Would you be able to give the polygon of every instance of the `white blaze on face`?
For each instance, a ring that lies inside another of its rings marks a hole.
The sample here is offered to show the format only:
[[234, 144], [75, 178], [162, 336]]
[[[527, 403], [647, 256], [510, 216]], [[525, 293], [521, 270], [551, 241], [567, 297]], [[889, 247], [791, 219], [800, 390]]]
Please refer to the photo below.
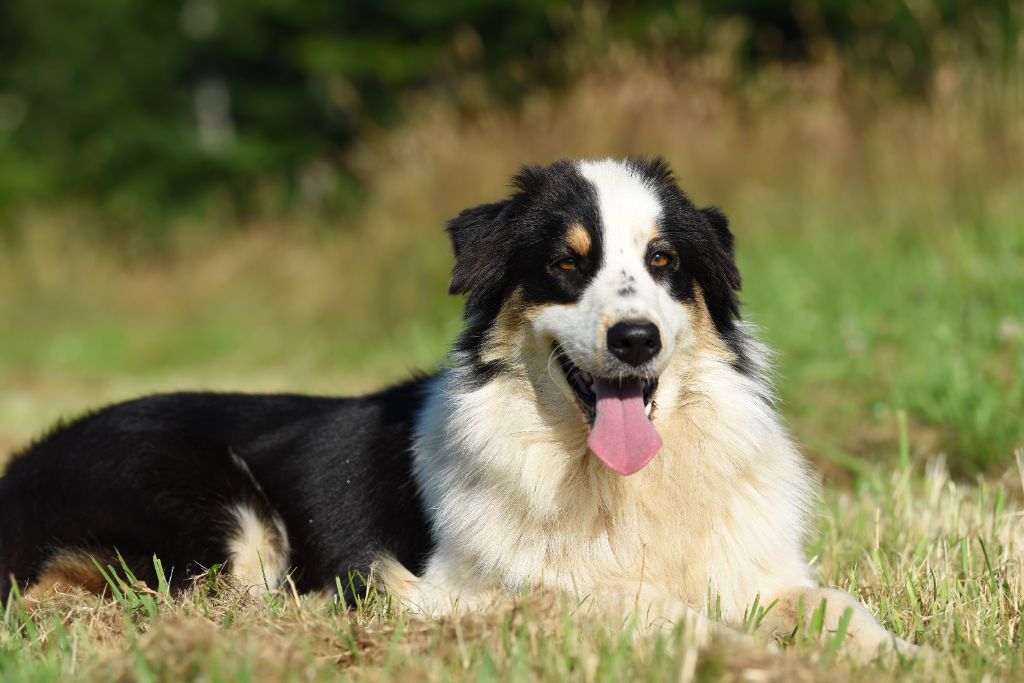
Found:
[[[647, 266], [648, 245], [658, 234], [658, 220], [663, 209], [654, 190], [624, 164], [613, 160], [578, 163], [579, 172], [593, 185], [597, 198], [602, 262], [577, 304], [547, 307], [534, 321], [536, 331], [559, 342], [573, 364], [594, 375], [598, 411], [587, 444], [610, 467], [621, 474], [631, 474], [645, 465], [660, 447], [661, 442], [646, 416], [641, 383], [619, 384], [598, 379], [612, 380], [642, 372], [647, 377], [658, 376], [665, 370], [674, 351], [676, 335], [687, 320], [685, 309], [673, 299], [666, 286], [655, 281]], [[610, 353], [607, 342], [608, 330], [619, 322], [652, 323], [658, 328], [662, 349], [641, 369], [629, 367]]]
[[607, 331], [618, 322], [652, 322], [658, 327], [663, 350], [649, 362], [647, 372], [656, 375], [664, 371], [673, 352], [675, 338], [685, 321], [685, 309], [674, 300], [666, 287], [655, 281], [647, 267], [648, 243], [658, 235], [657, 227], [662, 208], [655, 192], [623, 163], [609, 160], [578, 162], [580, 173], [595, 187], [601, 224], [602, 264], [578, 303], [567, 306], [551, 306], [538, 317], [535, 324], [538, 331], [558, 340], [574, 364], [593, 374], [615, 376], [629, 370], [607, 350]]
[[648, 243], [658, 235], [657, 227], [662, 208], [654, 191], [622, 163], [611, 160], [595, 162], [580, 162], [580, 172], [596, 187], [602, 226], [603, 263], [595, 279], [588, 289], [581, 303], [603, 322], [599, 343], [605, 348], [607, 327], [623, 321], [649, 321], [657, 326], [663, 341], [669, 344], [652, 363], [660, 371], [664, 365], [664, 359], [671, 356], [671, 341], [675, 331], [666, 329], [670, 310], [677, 307], [664, 287], [655, 282], [647, 266]]

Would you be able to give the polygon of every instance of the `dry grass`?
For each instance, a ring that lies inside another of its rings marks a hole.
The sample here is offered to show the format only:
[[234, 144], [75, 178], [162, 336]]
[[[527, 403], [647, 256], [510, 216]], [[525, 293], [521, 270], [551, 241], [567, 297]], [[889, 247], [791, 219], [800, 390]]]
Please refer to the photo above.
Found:
[[952, 482], [940, 459], [865, 479], [856, 492], [827, 493], [823, 525], [814, 545], [822, 578], [856, 593], [887, 627], [926, 646], [930, 652], [921, 661], [862, 667], [849, 662], [842, 649], [830, 649], [828, 635], [803, 634], [742, 649], [721, 638], [700, 649], [679, 630], [639, 634], [579, 608], [570, 597], [540, 594], [516, 598], [485, 613], [465, 615], [437, 623], [419, 621], [394, 610], [382, 594], [352, 612], [341, 610], [329, 596], [296, 597], [287, 589], [258, 600], [221, 578], [202, 580], [195, 590], [173, 599], [156, 593], [155, 612], [129, 608], [107, 597], [56, 594], [41, 602], [16, 602], [8, 609], [0, 635], [0, 677], [17, 679], [17, 670], [33, 672], [31, 679], [134, 680], [325, 680], [344, 675], [366, 680], [634, 680], [730, 680], [759, 681], [902, 680], [1013, 678], [1024, 673], [1020, 641], [1024, 591], [1022, 510], [1024, 469], [1011, 480], [969, 487]]

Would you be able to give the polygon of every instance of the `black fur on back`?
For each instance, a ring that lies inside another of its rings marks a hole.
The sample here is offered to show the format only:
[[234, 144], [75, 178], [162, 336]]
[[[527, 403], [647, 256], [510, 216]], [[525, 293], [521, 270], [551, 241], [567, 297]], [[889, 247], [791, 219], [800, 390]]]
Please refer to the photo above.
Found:
[[[423, 381], [414, 381], [358, 400], [300, 396], [185, 393], [153, 396], [111, 406], [63, 426], [13, 460], [0, 482], [0, 590], [6, 596], [12, 574], [22, 587], [32, 582], [55, 552], [73, 548], [106, 557], [113, 548], [122, 554], [142, 580], [155, 581], [151, 557], [156, 554], [172, 574], [172, 585], [180, 589], [191, 573], [225, 561], [225, 539], [234, 528], [226, 513], [234, 504], [245, 503], [267, 520], [276, 511], [284, 521], [291, 546], [292, 577], [300, 590], [332, 589], [338, 576], [346, 588], [350, 571], [366, 577], [373, 559], [386, 552], [414, 571], [421, 567], [432, 545], [422, 507], [411, 476], [411, 422], [422, 401]], [[248, 468], [240, 467], [230, 454], [242, 459]]]

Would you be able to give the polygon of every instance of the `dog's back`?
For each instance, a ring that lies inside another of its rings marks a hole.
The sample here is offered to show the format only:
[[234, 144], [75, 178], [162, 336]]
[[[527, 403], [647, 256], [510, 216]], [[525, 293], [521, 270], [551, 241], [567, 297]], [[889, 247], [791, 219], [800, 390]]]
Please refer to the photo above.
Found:
[[363, 576], [381, 550], [416, 568], [429, 548], [428, 534], [410, 473], [410, 418], [420, 402], [418, 383], [409, 383], [362, 399], [338, 399], [298, 396], [188, 393], [153, 396], [111, 406], [60, 427], [15, 458], [0, 482], [0, 589], [6, 597], [13, 576], [19, 585], [81, 584], [99, 588], [93, 560], [117, 566], [122, 558], [136, 576], [151, 583], [157, 580], [152, 557], [159, 556], [177, 588], [196, 570], [228, 561], [231, 571], [252, 584], [277, 583], [292, 568], [299, 589], [326, 588], [347, 570]]

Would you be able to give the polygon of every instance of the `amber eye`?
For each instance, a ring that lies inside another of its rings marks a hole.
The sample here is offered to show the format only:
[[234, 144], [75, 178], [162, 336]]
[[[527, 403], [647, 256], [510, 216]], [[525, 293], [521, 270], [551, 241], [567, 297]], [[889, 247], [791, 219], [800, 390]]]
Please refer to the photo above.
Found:
[[669, 266], [673, 258], [668, 254], [664, 252], [655, 252], [650, 258], [649, 262], [650, 266], [657, 268], [663, 268]]
[[572, 271], [576, 269], [578, 265], [576, 258], [572, 257], [566, 257], [556, 262], [557, 267], [563, 270], [568, 271]]

